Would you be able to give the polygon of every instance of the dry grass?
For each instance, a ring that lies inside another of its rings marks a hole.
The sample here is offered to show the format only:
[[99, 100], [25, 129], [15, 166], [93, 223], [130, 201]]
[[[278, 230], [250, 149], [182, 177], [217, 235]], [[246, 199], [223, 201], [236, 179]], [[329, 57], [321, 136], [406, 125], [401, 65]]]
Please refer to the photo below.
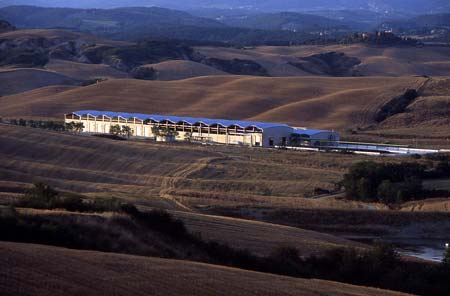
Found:
[[[184, 80], [174, 81], [111, 80], [94, 85], [73, 89], [49, 96], [46, 89], [0, 98], [2, 109], [2, 116], [38, 116], [59, 117], [75, 110], [89, 109], [123, 111], [183, 115], [217, 118], [247, 119], [287, 123], [296, 126], [307, 126], [317, 128], [331, 128], [343, 130], [352, 126], [372, 124], [374, 114], [381, 105], [409, 88], [416, 88], [424, 82], [423, 78], [406, 77], [402, 78], [333, 78], [319, 77], [273, 78], [234, 76], [209, 76]], [[33, 100], [28, 99], [32, 96]]]
[[[338, 248], [347, 247], [368, 248], [368, 246], [334, 236], [304, 229], [250, 220], [201, 214], [191, 212], [169, 211], [174, 217], [183, 221], [188, 229], [191, 233], [200, 234], [203, 239], [207, 241], [215, 241], [223, 243], [230, 246], [235, 249], [247, 249], [252, 253], [259, 256], [267, 256], [279, 247], [284, 246], [288, 246], [297, 248], [302, 256], [322, 255], [327, 251]], [[118, 217], [118, 213], [80, 213], [70, 212], [63, 210], [44, 210], [20, 208], [18, 210], [22, 215], [33, 216], [54, 217], [54, 220], [61, 221], [62, 224], [69, 219], [74, 219], [79, 225], [85, 225], [108, 224], [107, 218]], [[130, 230], [119, 229], [116, 225], [106, 227], [102, 231], [107, 232], [114, 231], [115, 234], [128, 238], [133, 242], [138, 240], [138, 236], [134, 234], [126, 233]], [[157, 246], [165, 243], [160, 238], [154, 237], [155, 243]], [[140, 211], [150, 211], [152, 208], [140, 206]], [[164, 247], [178, 251], [175, 245]]]
[[45, 68], [50, 71], [58, 73], [78, 80], [99, 79], [127, 78], [128, 74], [124, 72], [118, 70], [110, 66], [102, 64], [88, 64], [62, 60], [53, 59], [45, 65]]
[[[0, 71], [0, 96], [5, 96], [20, 93], [47, 86], [62, 85], [78, 85], [80, 81], [64, 75], [50, 71], [39, 69], [31, 69], [26, 68], [22, 69], [4, 69]], [[1, 112], [5, 112], [3, 102]]]
[[414, 201], [403, 204], [401, 208], [402, 211], [415, 212], [450, 212], [450, 199], [446, 198], [441, 198], [443, 199], [430, 199], [418, 201]]
[[84, 251], [77, 251], [53, 247], [26, 244], [6, 243], [1, 242], [0, 247], [0, 285], [3, 295], [16, 295], [20, 294], [35, 295], [53, 295], [57, 294], [72, 295], [106, 295], [110, 294], [121, 295], [234, 295], [334, 295], [338, 296], [351, 295], [357, 296], [406, 295], [401, 293], [318, 280], [311, 280], [291, 278], [191, 262]]
[[[118, 141], [18, 127], [0, 125], [0, 180], [27, 183], [37, 179], [43, 180], [60, 189], [87, 194], [91, 196], [113, 196], [151, 206], [160, 205], [166, 208], [180, 208], [180, 203], [193, 208], [223, 205], [243, 205], [310, 208], [368, 208], [364, 203], [341, 200], [334, 197], [311, 199], [315, 188], [334, 190], [334, 183], [340, 181], [347, 168], [354, 162], [373, 158], [364, 156], [308, 153], [220, 146], [203, 147], [198, 145], [176, 144], [159, 144], [148, 141]], [[380, 161], [389, 160], [381, 157]]]
[[224, 75], [228, 74], [209, 66], [199, 63], [191, 61], [183, 60], [169, 60], [171, 61], [166, 61], [156, 64], [145, 65], [146, 67], [150, 67], [157, 71], [157, 79], [165, 81], [186, 79], [196, 77], [203, 76]]
[[362, 63], [356, 68], [359, 73], [364, 76], [408, 76], [417, 75], [440, 76], [446, 76], [450, 75], [450, 69], [448, 65], [448, 61], [450, 57], [450, 48], [444, 46], [440, 47], [387, 47], [369, 46], [361, 44], [354, 44], [349, 46], [341, 45], [332, 45], [322, 46], [318, 45], [310, 46], [296, 46], [284, 47], [266, 46], [243, 50], [229, 48], [203, 47], [198, 48], [199, 52], [209, 57], [225, 59], [231, 59], [235, 58], [253, 60], [264, 66], [272, 76], [300, 76], [311, 75], [287, 63], [292, 62], [297, 62], [299, 57], [304, 57], [319, 53], [333, 52], [342, 52], [349, 56], [355, 57], [361, 60]]
[[319, 255], [328, 250], [340, 247], [365, 247], [363, 245], [333, 236], [317, 232], [286, 226], [248, 220], [183, 212], [171, 212], [175, 217], [182, 220], [190, 231], [200, 233], [204, 239], [217, 241], [225, 243], [237, 249], [247, 249], [260, 256], [268, 256], [270, 252], [281, 246], [293, 246], [297, 248], [302, 256]]

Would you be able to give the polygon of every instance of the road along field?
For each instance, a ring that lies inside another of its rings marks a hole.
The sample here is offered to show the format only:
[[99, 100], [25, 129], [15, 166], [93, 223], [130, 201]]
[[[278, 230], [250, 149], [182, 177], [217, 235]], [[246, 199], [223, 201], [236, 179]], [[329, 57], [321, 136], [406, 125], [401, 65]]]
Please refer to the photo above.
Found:
[[300, 295], [305, 296], [326, 295], [349, 296], [372, 296], [407, 295], [401, 293], [318, 280], [309, 280], [292, 278], [217, 266], [190, 262], [86, 251], [79, 251], [47, 246], [0, 242], [0, 288], [5, 296], [22, 294], [31, 295], [47, 295], [51, 294], [78, 295], [105, 295], [109, 294], [122, 295], [279, 295]]

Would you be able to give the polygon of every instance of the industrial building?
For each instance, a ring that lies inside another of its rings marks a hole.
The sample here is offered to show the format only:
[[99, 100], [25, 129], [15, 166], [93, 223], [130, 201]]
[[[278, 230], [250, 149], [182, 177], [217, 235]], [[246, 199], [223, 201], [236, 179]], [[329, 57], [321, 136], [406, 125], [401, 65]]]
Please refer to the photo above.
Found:
[[121, 127], [128, 126], [131, 130], [131, 137], [154, 138], [161, 141], [183, 141], [187, 140], [195, 142], [251, 146], [256, 147], [299, 146], [310, 146], [314, 147], [327, 145], [331, 145], [339, 140], [339, 134], [332, 131], [295, 128], [285, 124], [276, 123], [230, 120], [171, 116], [102, 111], [84, 110], [65, 115], [65, 123], [83, 123], [83, 132], [94, 134], [107, 134], [111, 133], [111, 127], [119, 125]]

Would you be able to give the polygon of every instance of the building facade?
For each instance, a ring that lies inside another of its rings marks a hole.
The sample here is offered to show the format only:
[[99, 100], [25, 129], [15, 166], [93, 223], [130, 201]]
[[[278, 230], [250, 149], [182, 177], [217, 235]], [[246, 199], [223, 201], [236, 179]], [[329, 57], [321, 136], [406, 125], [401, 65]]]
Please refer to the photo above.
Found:
[[130, 127], [130, 136], [144, 138], [154, 138], [161, 141], [173, 140], [178, 141], [191, 141], [195, 142], [264, 147], [287, 146], [295, 144], [304, 145], [317, 145], [339, 140], [339, 134], [329, 131], [301, 129], [291, 127], [285, 124], [247, 121], [185, 117], [116, 112], [88, 110], [82, 110], [65, 115], [65, 123], [83, 123], [83, 132], [94, 134], [110, 134], [113, 127]]

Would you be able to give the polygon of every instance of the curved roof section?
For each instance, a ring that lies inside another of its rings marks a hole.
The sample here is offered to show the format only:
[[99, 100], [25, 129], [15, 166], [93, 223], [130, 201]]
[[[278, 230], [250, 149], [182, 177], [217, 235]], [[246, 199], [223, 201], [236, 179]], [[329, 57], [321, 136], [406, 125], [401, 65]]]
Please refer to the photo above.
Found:
[[163, 115], [145, 114], [136, 113], [114, 112], [107, 111], [87, 110], [77, 111], [71, 113], [80, 116], [89, 114], [96, 117], [99, 116], [115, 117], [120, 116], [124, 118], [136, 118], [142, 120], [153, 120], [159, 122], [167, 120], [177, 123], [183, 121], [192, 125], [196, 123], [202, 123], [208, 126], [212, 125], [217, 124], [227, 127], [237, 125], [243, 128], [254, 127], [261, 129], [264, 129], [276, 127], [286, 127], [290, 128], [290, 126], [285, 124], [279, 123], [260, 122], [248, 121], [231, 120], [221, 119], [197, 118], [192, 117], [170, 116]]

